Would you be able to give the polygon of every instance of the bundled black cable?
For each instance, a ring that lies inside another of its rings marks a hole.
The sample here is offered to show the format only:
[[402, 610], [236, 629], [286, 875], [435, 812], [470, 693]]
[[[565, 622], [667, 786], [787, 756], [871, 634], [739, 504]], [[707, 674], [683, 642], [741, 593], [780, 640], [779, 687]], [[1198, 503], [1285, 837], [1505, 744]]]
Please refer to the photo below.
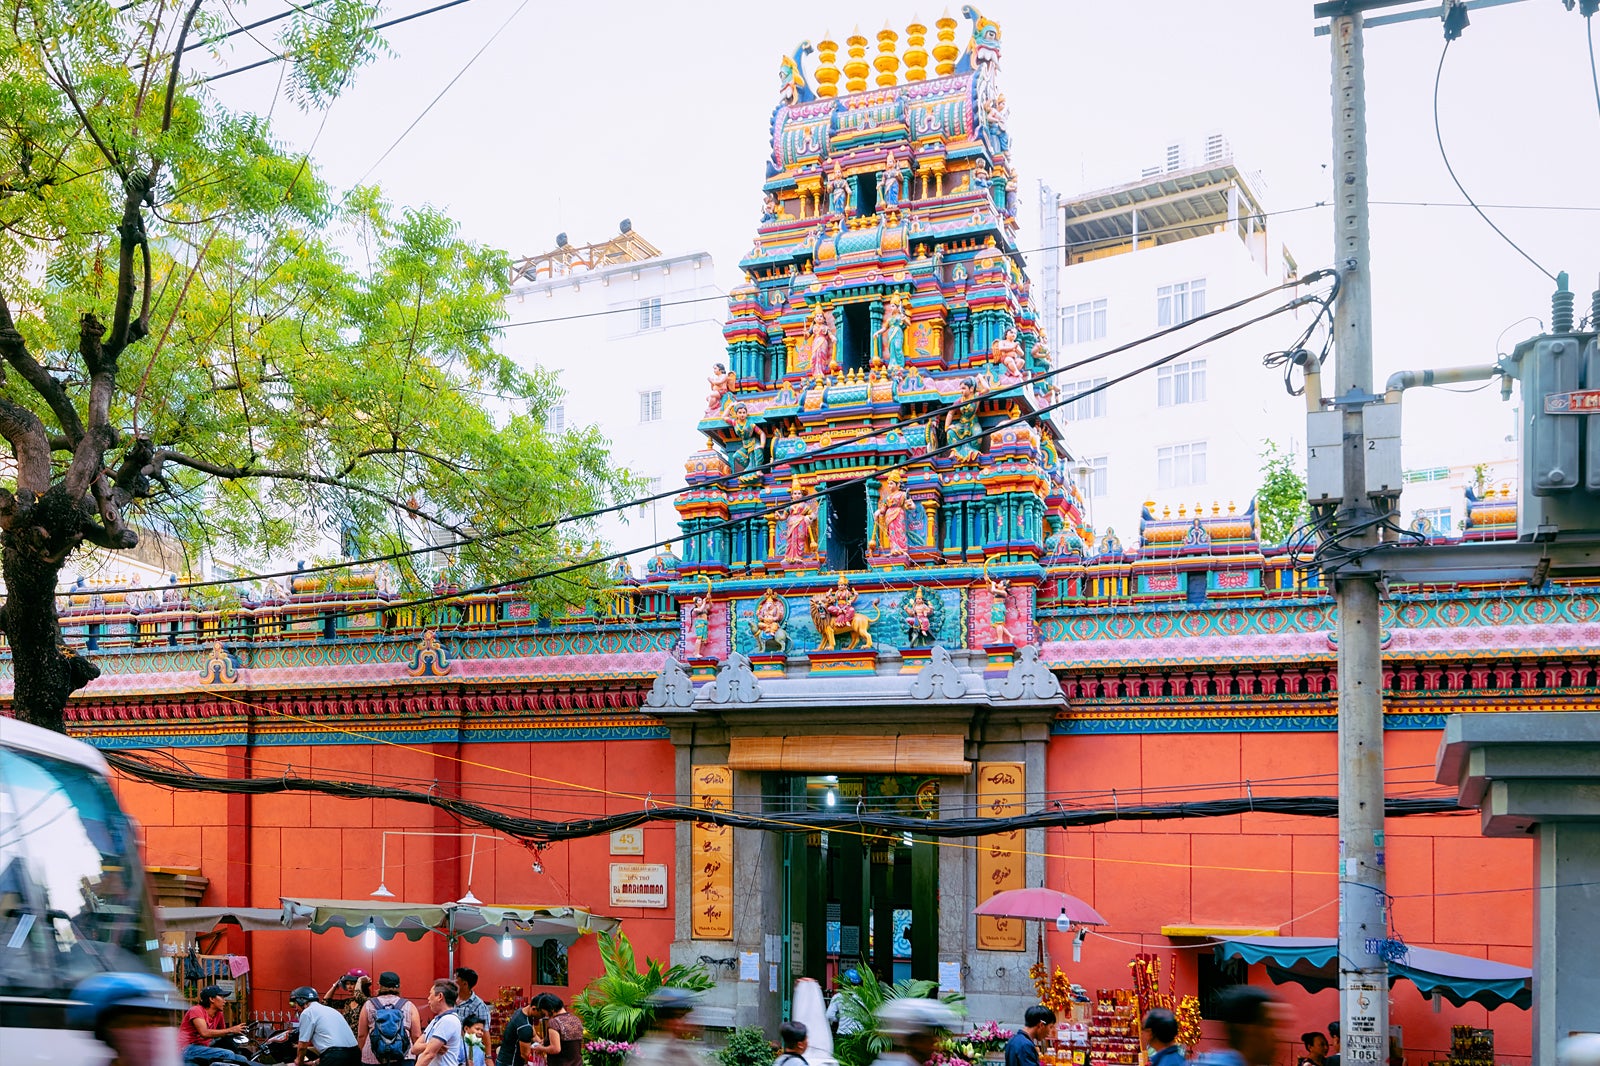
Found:
[[[558, 821], [525, 817], [436, 793], [342, 781], [292, 778], [215, 778], [162, 768], [124, 753], [104, 752], [105, 759], [120, 772], [167, 788], [249, 795], [312, 792], [350, 799], [381, 799], [423, 803], [536, 845], [602, 835], [651, 822], [698, 822], [771, 832], [798, 833], [838, 829], [914, 835], [925, 838], [975, 837], [1024, 829], [1085, 827], [1113, 821], [1143, 821], [1234, 816], [1253, 812], [1311, 817], [1337, 817], [1337, 798], [1332, 796], [1252, 797], [1090, 809], [1052, 808], [1004, 818], [933, 819], [867, 811], [808, 811], [767, 815], [728, 810], [710, 810], [675, 804], [650, 803], [640, 810], [599, 817]], [[1449, 798], [1389, 797], [1385, 804], [1387, 817], [1470, 812]]]

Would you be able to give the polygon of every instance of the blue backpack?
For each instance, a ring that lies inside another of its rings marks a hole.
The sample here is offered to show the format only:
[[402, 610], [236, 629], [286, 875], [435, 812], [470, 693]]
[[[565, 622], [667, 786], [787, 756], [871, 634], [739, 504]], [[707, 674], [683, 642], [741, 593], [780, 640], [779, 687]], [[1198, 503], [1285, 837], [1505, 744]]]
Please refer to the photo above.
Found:
[[393, 997], [392, 1001], [386, 1005], [376, 998], [372, 1001], [374, 1006], [374, 1018], [369, 1040], [371, 1049], [380, 1064], [404, 1061], [409, 1047], [405, 1007], [406, 1001], [398, 997]]

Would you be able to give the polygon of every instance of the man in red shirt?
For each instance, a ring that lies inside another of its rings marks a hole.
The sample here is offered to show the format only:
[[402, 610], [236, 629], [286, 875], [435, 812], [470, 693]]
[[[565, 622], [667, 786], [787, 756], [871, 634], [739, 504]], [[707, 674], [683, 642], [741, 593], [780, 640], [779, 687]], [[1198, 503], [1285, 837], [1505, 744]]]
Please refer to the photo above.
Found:
[[225, 1027], [224, 1004], [226, 996], [222, 988], [210, 985], [201, 989], [197, 998], [197, 1005], [188, 1009], [184, 1015], [179, 1028], [179, 1043], [185, 1064], [224, 1063], [250, 1065], [247, 1058], [232, 1050], [210, 1046], [209, 1042], [215, 1039], [242, 1033], [246, 1027], [242, 1024]]

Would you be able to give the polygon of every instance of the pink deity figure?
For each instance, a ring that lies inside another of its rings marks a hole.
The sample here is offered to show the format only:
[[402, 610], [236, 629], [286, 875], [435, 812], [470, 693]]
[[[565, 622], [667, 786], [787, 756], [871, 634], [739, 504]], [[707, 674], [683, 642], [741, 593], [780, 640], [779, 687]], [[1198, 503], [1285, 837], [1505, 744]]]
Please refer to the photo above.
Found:
[[1017, 331], [1013, 328], [1008, 328], [1002, 338], [992, 342], [990, 358], [1000, 376], [1020, 378], [1026, 374], [1025, 352], [1017, 339]]
[[910, 502], [908, 495], [902, 487], [903, 473], [894, 471], [882, 478], [879, 503], [875, 516], [872, 545], [884, 553], [890, 555], [904, 555], [908, 554], [907, 537], [907, 508]]
[[789, 506], [785, 512], [784, 529], [784, 562], [789, 563], [798, 563], [817, 549], [816, 528], [816, 515], [812, 504], [800, 502]]
[[825, 307], [819, 306], [813, 314], [807, 329], [807, 351], [809, 359], [811, 377], [819, 382], [825, 379], [834, 365], [835, 355], [835, 341], [833, 316]]
[[711, 595], [709, 591], [692, 599], [690, 612], [691, 624], [691, 644], [695, 658], [704, 658], [707, 645], [709, 641], [709, 630], [711, 607]]
[[856, 612], [854, 605], [857, 594], [849, 585], [845, 577], [841, 575], [832, 594], [827, 608], [827, 612], [836, 630], [847, 630], [851, 628]]
[[988, 585], [991, 593], [990, 620], [992, 631], [991, 644], [1016, 644], [1015, 638], [1009, 629], [1006, 622], [1008, 602], [1009, 582], [1005, 580], [989, 580]]
[[725, 364], [719, 362], [714, 365], [713, 371], [707, 380], [711, 388], [707, 407], [707, 411], [721, 411], [728, 398], [736, 386], [736, 375], [726, 368]]

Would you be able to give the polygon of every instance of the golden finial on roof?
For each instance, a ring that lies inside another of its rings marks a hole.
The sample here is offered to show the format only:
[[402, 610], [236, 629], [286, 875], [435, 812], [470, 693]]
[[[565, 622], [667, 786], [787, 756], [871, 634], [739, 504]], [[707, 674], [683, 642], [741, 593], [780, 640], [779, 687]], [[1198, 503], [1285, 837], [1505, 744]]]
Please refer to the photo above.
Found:
[[[1177, 514], [1181, 518], [1186, 517], [1187, 513], [1186, 505], [1180, 502]], [[1164, 511], [1164, 517], [1167, 512]]]
[[818, 66], [813, 75], [813, 79], [817, 82], [816, 93], [818, 97], [835, 97], [838, 93], [838, 82], [840, 74], [836, 64], [838, 45], [831, 37], [831, 33], [825, 32], [822, 40], [817, 44]]
[[956, 60], [960, 50], [954, 44], [957, 22], [946, 10], [935, 23], [937, 42], [932, 51], [936, 64], [936, 74], [941, 77], [953, 74]]
[[879, 54], [873, 59], [873, 66], [878, 72], [875, 82], [878, 87], [894, 87], [898, 82], [897, 74], [900, 62], [896, 52], [898, 35], [886, 21], [883, 28], [877, 35]]
[[846, 40], [846, 44], [849, 58], [842, 68], [846, 79], [845, 87], [848, 94], [863, 91], [867, 86], [866, 79], [870, 68], [865, 59], [867, 40], [857, 26]]
[[906, 66], [905, 81], [909, 83], [925, 80], [927, 76], [926, 66], [929, 56], [924, 47], [926, 28], [918, 18], [906, 27], [906, 49], [902, 57]]

